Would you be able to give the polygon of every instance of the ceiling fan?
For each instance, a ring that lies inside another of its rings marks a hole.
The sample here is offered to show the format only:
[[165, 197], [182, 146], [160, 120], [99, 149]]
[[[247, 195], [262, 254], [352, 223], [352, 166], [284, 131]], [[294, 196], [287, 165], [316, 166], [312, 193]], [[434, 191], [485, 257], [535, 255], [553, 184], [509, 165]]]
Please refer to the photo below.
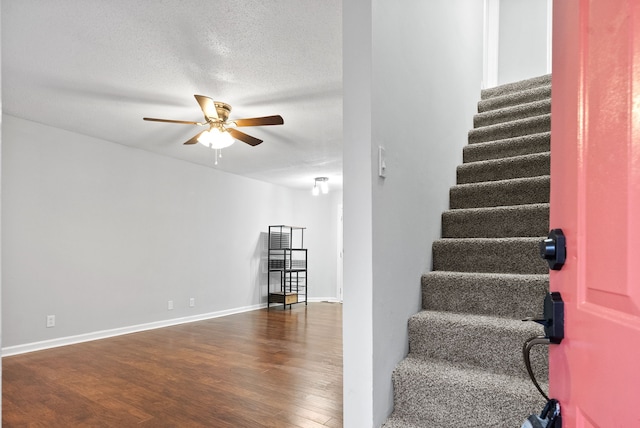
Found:
[[194, 95], [204, 114], [205, 122], [200, 122], [176, 120], [152, 118], [144, 117], [143, 120], [152, 121], [194, 125], [201, 126], [208, 126], [208, 129], [200, 132], [183, 144], [188, 145], [195, 144], [199, 142], [207, 147], [215, 149], [220, 149], [231, 145], [235, 139], [242, 141], [252, 146], [256, 146], [264, 141], [237, 130], [236, 127], [244, 127], [274, 125], [282, 125], [284, 122], [281, 116], [277, 115], [228, 121], [228, 118], [231, 111], [231, 106], [222, 102], [215, 101], [208, 97], [200, 95]]

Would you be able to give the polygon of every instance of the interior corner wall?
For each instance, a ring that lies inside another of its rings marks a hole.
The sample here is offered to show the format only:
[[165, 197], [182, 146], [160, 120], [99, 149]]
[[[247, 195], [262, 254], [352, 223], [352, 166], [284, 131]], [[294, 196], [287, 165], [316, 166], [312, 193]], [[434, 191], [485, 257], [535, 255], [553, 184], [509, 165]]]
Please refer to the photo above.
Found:
[[[2, 134], [2, 307], [3, 349], [120, 328], [260, 307], [266, 303], [266, 235], [269, 224], [290, 224], [295, 221], [306, 222], [304, 210], [294, 215], [298, 191], [226, 173], [210, 168], [58, 129], [4, 114]], [[335, 260], [335, 250], [328, 258], [329, 262], [322, 262], [323, 252], [309, 248], [315, 262], [324, 265]], [[46, 328], [46, 315], [56, 315], [56, 327]], [[314, 229], [323, 227], [321, 219], [314, 219]], [[196, 307], [189, 307], [189, 298], [195, 298]], [[174, 310], [168, 310], [168, 300], [173, 300]]]
[[549, 73], [549, 53], [550, 45], [548, 39], [548, 26], [550, 22], [548, 15], [550, 11], [546, 0], [501, 0], [499, 8], [499, 37], [498, 60], [498, 84], [508, 83], [543, 75]]
[[[345, 253], [344, 262], [345, 334], [344, 338], [345, 426], [381, 426], [393, 408], [392, 370], [408, 351], [407, 320], [421, 309], [421, 275], [431, 269], [431, 245], [440, 235], [440, 216], [448, 207], [448, 190], [455, 182], [455, 175], [479, 99], [483, 70], [483, 3], [475, 0], [438, 0], [366, 1], [344, 4], [344, 127], [345, 131], [344, 182]], [[386, 178], [378, 177], [378, 146], [386, 150]], [[359, 234], [349, 230], [358, 217], [362, 221]], [[365, 226], [371, 227], [371, 243], [363, 236]], [[361, 332], [360, 343], [351, 343], [357, 329]], [[359, 371], [357, 375], [347, 373], [357, 365]], [[356, 326], [347, 325], [355, 318], [361, 323]]]

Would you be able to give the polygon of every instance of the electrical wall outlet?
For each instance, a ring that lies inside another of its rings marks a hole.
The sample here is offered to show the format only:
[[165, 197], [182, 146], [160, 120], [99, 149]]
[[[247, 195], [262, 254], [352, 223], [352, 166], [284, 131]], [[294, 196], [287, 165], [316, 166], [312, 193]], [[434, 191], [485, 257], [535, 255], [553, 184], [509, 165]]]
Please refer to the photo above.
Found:
[[46, 327], [48, 328], [55, 327], [55, 315], [47, 315], [46, 320]]
[[195, 307], [195, 298], [190, 298], [189, 301], [189, 307]]
[[174, 301], [170, 300], [168, 302], [168, 310], [173, 310], [174, 308], [173, 302]]

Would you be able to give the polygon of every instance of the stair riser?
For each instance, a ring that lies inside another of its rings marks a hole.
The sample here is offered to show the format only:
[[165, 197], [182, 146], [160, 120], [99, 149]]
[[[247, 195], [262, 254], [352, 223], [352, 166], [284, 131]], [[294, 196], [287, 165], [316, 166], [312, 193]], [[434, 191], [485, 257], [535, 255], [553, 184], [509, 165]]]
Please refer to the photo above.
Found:
[[522, 205], [518, 207], [466, 210], [451, 210], [442, 214], [442, 238], [488, 238], [511, 237], [533, 237], [545, 235], [549, 229], [549, 209], [548, 204], [539, 204], [535, 205]]
[[503, 273], [532, 274], [548, 274], [548, 264], [539, 255], [539, 241], [544, 238], [539, 238], [462, 240], [458, 239], [435, 241], [433, 245], [433, 270], [442, 271], [465, 272]]
[[495, 125], [487, 126], [469, 131], [468, 136], [468, 140], [469, 144], [473, 144], [510, 138], [546, 132], [550, 132], [550, 114], [548, 115], [536, 116], [531, 118], [523, 119]]
[[550, 151], [550, 133], [546, 133], [536, 134], [489, 142], [468, 145], [463, 148], [463, 162], [465, 163], [505, 158], [509, 157], [525, 155]]
[[[495, 373], [524, 378], [528, 378], [522, 355], [522, 347], [528, 338], [544, 334], [542, 327], [532, 322], [527, 323], [517, 320], [493, 320], [483, 317], [478, 318], [492, 320], [487, 323], [477, 322], [473, 319], [461, 320], [459, 316], [453, 321], [450, 316], [439, 317], [440, 312], [422, 312], [409, 319], [409, 347], [411, 354], [456, 363], [471, 364], [476, 367]], [[532, 368], [540, 379], [548, 379], [548, 359], [546, 346], [531, 351]]]
[[519, 205], [537, 203], [549, 203], [549, 177], [540, 177], [542, 178], [514, 180], [507, 182], [494, 182], [478, 184], [478, 185], [471, 184], [455, 186], [450, 189], [450, 208], [455, 209]]
[[457, 168], [457, 184], [461, 184], [512, 179], [516, 178], [531, 177], [549, 175], [550, 171], [550, 153], [542, 153], [534, 155], [509, 158], [498, 160], [463, 164]]
[[549, 114], [551, 111], [551, 99], [547, 99], [525, 104], [520, 104], [500, 109], [476, 114], [473, 119], [473, 127], [478, 128], [532, 117]]
[[550, 99], [551, 95], [551, 85], [545, 85], [539, 87], [497, 97], [493, 97], [485, 100], [481, 100], [478, 104], [478, 112], [481, 113], [513, 106], [521, 104], [529, 103], [546, 99]]
[[470, 277], [470, 275], [456, 274], [439, 275], [437, 271], [423, 275], [421, 282], [422, 288], [422, 305], [425, 310], [445, 311], [519, 319], [540, 314], [543, 300], [549, 288], [547, 275], [530, 276], [524, 275], [480, 276]]

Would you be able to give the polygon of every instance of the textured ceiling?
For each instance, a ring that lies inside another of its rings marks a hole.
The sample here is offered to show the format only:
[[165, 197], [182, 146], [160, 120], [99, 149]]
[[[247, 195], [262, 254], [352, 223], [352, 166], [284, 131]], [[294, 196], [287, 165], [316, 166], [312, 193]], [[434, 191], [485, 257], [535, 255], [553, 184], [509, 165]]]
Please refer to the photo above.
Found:
[[217, 169], [294, 188], [311, 188], [315, 176], [329, 176], [331, 185], [341, 185], [342, 165], [342, 56], [341, 0], [227, 0], [11, 0], [2, 2], [2, 106], [5, 113], [78, 133], [204, 165], [214, 168], [212, 151], [200, 145], [186, 146], [181, 144], [203, 129], [195, 126], [142, 121], [144, 116], [194, 121], [201, 121], [203, 117], [193, 94], [203, 94], [232, 105], [231, 119], [281, 114], [286, 122], [282, 126], [242, 128], [244, 132], [266, 141], [255, 148], [239, 142], [224, 150]]

